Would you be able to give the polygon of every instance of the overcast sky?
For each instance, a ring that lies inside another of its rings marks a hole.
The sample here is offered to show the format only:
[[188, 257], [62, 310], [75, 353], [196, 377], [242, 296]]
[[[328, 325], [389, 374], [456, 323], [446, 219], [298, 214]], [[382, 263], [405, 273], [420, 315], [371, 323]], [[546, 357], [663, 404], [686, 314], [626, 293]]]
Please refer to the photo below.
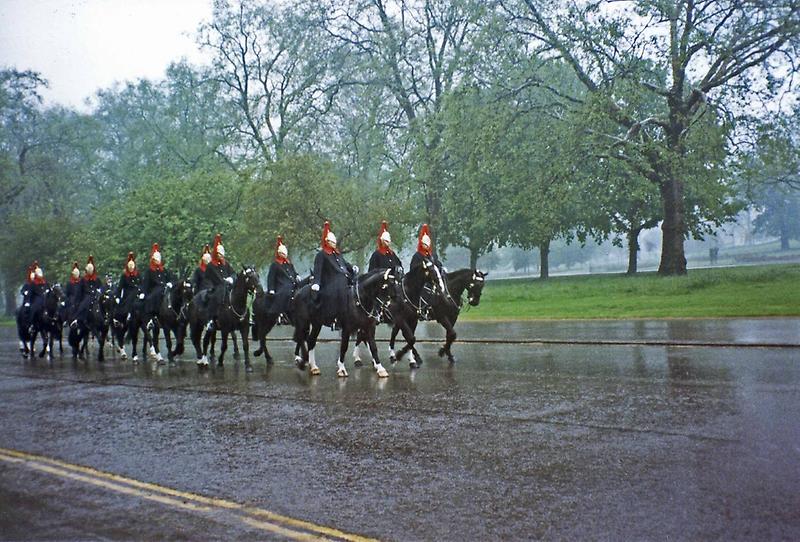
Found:
[[211, 0], [0, 0], [0, 66], [39, 71], [50, 82], [50, 88], [43, 93], [49, 105], [56, 103], [85, 109], [83, 102], [98, 89], [107, 87], [118, 81], [162, 77], [169, 62], [185, 57], [196, 64], [205, 60], [194, 41], [194, 34], [201, 21], [211, 19]]

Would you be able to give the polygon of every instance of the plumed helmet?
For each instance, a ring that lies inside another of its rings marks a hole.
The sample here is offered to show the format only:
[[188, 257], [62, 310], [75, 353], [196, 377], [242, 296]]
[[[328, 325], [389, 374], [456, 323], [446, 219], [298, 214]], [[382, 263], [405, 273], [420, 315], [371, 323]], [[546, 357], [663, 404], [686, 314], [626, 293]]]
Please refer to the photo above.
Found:
[[205, 244], [201, 258], [200, 264], [204, 269], [204, 266], [208, 264], [211, 260], [212, 258], [210, 248], [208, 244]]
[[391, 244], [391, 236], [388, 230], [388, 222], [384, 220], [381, 224], [381, 227], [378, 238], [378, 244], [380, 248], [382, 242], [387, 246]]
[[418, 246], [417, 250], [421, 253], [429, 256], [431, 253], [432, 241], [428, 224], [423, 224], [420, 230], [419, 235], [418, 242]]
[[129, 271], [133, 271], [136, 265], [135, 260], [135, 256], [133, 252], [129, 252], [128, 255], [127, 260], [126, 267]]
[[78, 261], [73, 261], [73, 266], [71, 271], [71, 275], [76, 278], [80, 275], [79, 265]]
[[96, 268], [94, 260], [93, 255], [89, 255], [85, 269], [86, 273], [89, 275], [94, 275]]
[[335, 235], [331, 230], [329, 221], [325, 221], [323, 228], [321, 245], [324, 250], [326, 247], [330, 250], [335, 250], [337, 245], [337, 240]]
[[154, 243], [152, 246], [151, 253], [151, 260], [159, 264], [161, 263], [162, 258], [160, 250], [158, 243]]
[[216, 259], [218, 256], [224, 258], [225, 254], [224, 245], [223, 247], [221, 233], [217, 233], [215, 237], [213, 246], [212, 251], [212, 257]]
[[276, 256], [279, 258], [286, 259], [288, 256], [288, 250], [286, 246], [283, 242], [282, 236], [278, 236], [276, 242]]

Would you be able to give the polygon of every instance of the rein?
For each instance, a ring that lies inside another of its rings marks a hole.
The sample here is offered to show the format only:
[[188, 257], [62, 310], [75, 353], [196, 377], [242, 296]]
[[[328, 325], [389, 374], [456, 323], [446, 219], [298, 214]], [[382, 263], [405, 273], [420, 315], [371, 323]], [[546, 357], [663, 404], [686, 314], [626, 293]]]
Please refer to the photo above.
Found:
[[355, 293], [356, 305], [366, 314], [368, 318], [372, 319], [379, 323], [380, 323], [380, 318], [381, 310], [375, 310], [373, 314], [373, 312], [367, 310], [361, 300], [358, 281], [360, 280], [357, 276], [355, 282], [351, 288], [353, 289]]

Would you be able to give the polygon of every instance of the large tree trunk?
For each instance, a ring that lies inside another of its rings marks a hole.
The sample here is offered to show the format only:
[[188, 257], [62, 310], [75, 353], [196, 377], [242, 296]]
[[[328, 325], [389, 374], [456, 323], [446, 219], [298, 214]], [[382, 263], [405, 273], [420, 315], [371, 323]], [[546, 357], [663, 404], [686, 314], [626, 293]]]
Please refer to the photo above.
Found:
[[549, 248], [550, 242], [548, 241], [538, 247], [540, 254], [540, 279], [547, 279], [549, 276]]
[[662, 234], [662, 247], [661, 258], [658, 273], [662, 275], [683, 275], [687, 274], [684, 246], [684, 238], [687, 230], [684, 213], [684, 189], [683, 182], [674, 178], [665, 180], [661, 185], [660, 189], [663, 211]]
[[479, 249], [470, 247], [470, 269], [474, 270], [477, 269], [477, 263], [479, 256]]
[[632, 228], [628, 233], [628, 262], [627, 275], [635, 275], [637, 271], [639, 245], [638, 238], [641, 230], [637, 228]]

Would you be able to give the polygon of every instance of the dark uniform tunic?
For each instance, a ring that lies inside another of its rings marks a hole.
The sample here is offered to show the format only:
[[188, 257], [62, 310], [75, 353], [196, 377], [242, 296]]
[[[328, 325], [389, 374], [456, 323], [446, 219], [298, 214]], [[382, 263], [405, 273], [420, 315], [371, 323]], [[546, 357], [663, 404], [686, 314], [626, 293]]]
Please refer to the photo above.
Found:
[[[410, 272], [422, 267], [424, 261], [434, 264], [439, 270], [442, 277], [443, 283], [446, 279], [442, 265], [434, 253], [427, 257], [418, 251], [413, 254], [410, 266]], [[422, 290], [420, 297], [420, 304], [424, 307], [429, 308], [434, 301], [432, 293], [427, 287]], [[431, 316], [429, 309], [425, 310], [424, 319], [429, 319]]]
[[324, 322], [331, 322], [347, 306], [347, 293], [350, 283], [354, 277], [353, 267], [347, 262], [341, 254], [333, 253], [329, 254], [321, 249], [316, 256], [314, 264], [313, 283], [319, 285], [320, 313]]
[[290, 303], [295, 289], [299, 280], [299, 277], [292, 263], [288, 261], [281, 263], [274, 261], [271, 265], [269, 270], [267, 284], [268, 294], [271, 298], [267, 308], [267, 313], [271, 315], [275, 316], [288, 312]]
[[369, 262], [368, 271], [372, 271], [376, 269], [387, 268], [394, 270], [397, 268], [403, 269], [402, 263], [394, 252], [389, 252], [385, 254], [378, 250], [375, 250], [372, 255]]
[[160, 304], [163, 297], [164, 290], [164, 286], [166, 282], [166, 272], [162, 269], [154, 269], [149, 267], [145, 271], [142, 282], [142, 289], [145, 294], [145, 310], [147, 314], [157, 314], [160, 308]]
[[141, 280], [138, 273], [127, 273], [123, 272], [117, 287], [117, 307], [115, 311], [115, 318], [121, 321], [125, 320], [128, 314], [133, 313], [133, 305], [139, 292], [139, 288]]
[[221, 262], [212, 262], [207, 265], [204, 278], [205, 287], [211, 289], [208, 300], [208, 308], [209, 318], [213, 319], [217, 317], [220, 306], [223, 305], [225, 292], [229, 285], [226, 279], [235, 275], [234, 271], [227, 261]]
[[32, 324], [34, 319], [38, 318], [44, 308], [45, 294], [48, 288], [48, 284], [43, 280], [39, 281], [35, 280], [23, 286], [21, 292], [23, 296], [23, 312]]
[[77, 307], [74, 318], [80, 321], [86, 321], [88, 317], [88, 312], [91, 304], [97, 293], [101, 291], [102, 284], [97, 276], [89, 280], [85, 275], [81, 280], [78, 286]]

